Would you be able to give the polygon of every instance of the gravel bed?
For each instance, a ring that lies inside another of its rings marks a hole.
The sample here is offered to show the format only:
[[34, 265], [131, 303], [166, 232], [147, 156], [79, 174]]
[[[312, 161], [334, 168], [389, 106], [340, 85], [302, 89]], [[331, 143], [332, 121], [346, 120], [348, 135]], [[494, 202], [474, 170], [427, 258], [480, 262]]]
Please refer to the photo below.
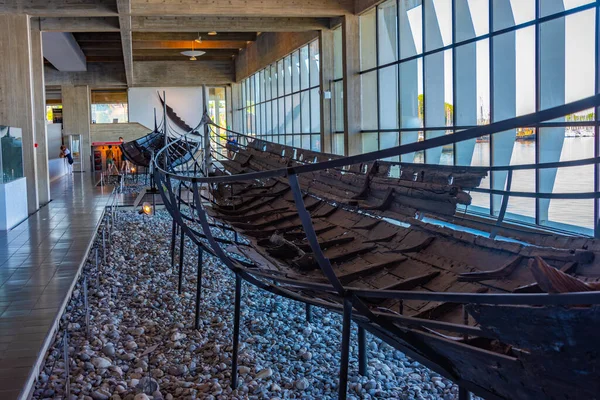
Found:
[[[336, 399], [341, 333], [341, 316], [313, 307], [313, 323], [306, 322], [304, 304], [274, 296], [244, 282], [243, 287], [238, 387], [233, 391], [230, 384], [234, 291], [234, 277], [220, 262], [204, 256], [200, 329], [193, 329], [195, 302], [197, 251], [190, 241], [186, 246], [183, 293], [177, 293], [177, 268], [170, 269], [170, 242], [171, 220], [166, 211], [158, 211], [153, 217], [120, 210], [108, 256], [108, 263], [96, 268], [89, 259], [82, 276], [87, 276], [90, 311], [89, 338], [86, 334], [82, 279], [78, 283], [61, 322], [60, 331], [47, 355], [34, 392], [34, 399], [65, 399], [65, 367], [62, 357], [63, 331], [68, 330], [71, 399], [101, 400], [192, 399]], [[348, 394], [350, 399], [458, 399], [458, 387], [367, 333], [368, 375], [358, 376], [356, 329], [353, 325]]]

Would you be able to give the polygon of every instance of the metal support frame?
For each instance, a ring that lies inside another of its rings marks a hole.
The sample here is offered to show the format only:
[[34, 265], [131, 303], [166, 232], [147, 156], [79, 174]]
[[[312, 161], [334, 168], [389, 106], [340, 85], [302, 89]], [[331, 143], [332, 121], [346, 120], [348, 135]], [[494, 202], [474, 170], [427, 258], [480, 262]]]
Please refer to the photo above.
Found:
[[183, 271], [184, 258], [185, 238], [185, 234], [182, 230], [180, 237], [180, 241], [179, 262], [178, 285], [178, 292], [180, 295], [182, 291]]
[[88, 285], [87, 276], [84, 276], [83, 285], [84, 304], [85, 314], [86, 336], [88, 339], [90, 336], [90, 313], [88, 299]]
[[172, 227], [171, 242], [170, 250], [171, 252], [171, 268], [173, 268], [175, 263], [175, 253], [176, 239], [178, 228], [177, 230], [178, 225], [177, 225], [175, 220], [173, 219]]
[[196, 293], [195, 316], [195, 323], [194, 325], [195, 329], [199, 329], [200, 319], [200, 307], [202, 284], [202, 280], [203, 258], [203, 252], [202, 248], [198, 245], [198, 252], [197, 275], [197, 289]]
[[233, 344], [232, 364], [231, 381], [231, 385], [234, 390], [237, 388], [237, 370], [238, 358], [239, 342], [240, 324], [241, 304], [241, 300], [242, 280], [239, 274], [236, 274], [235, 291], [234, 319]]
[[340, 366], [338, 400], [345, 400], [347, 397], [347, 390], [348, 374], [350, 350], [350, 340], [351, 328], [352, 310], [353, 306], [351, 298], [344, 298], [343, 321], [342, 332], [341, 353]]
[[70, 363], [68, 351], [69, 346], [68, 343], [68, 332], [65, 328], [63, 339], [63, 356], [65, 375], [65, 388], [66, 398], [70, 400]]
[[459, 400], [471, 400], [471, 393], [465, 388], [461, 386], [459, 386]]
[[367, 353], [366, 336], [366, 332], [363, 327], [359, 326], [358, 329], [358, 366], [359, 374], [363, 376], [367, 376]]
[[107, 261], [106, 240], [106, 229], [105, 226], [102, 232], [102, 238], [103, 252], [103, 256], [104, 261], [105, 265]]
[[306, 303], [306, 320], [308, 323], [312, 323], [313, 319], [312, 306], [311, 304]]

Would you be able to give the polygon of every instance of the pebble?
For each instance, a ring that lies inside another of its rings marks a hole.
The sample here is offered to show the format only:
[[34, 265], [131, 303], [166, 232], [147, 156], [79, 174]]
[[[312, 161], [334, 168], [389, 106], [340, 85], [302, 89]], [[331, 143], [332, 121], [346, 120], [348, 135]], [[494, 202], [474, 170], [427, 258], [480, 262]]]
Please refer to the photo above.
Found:
[[273, 372], [271, 368], [266, 368], [258, 372], [255, 378], [258, 379], [265, 379], [271, 377], [273, 374]]
[[107, 368], [111, 366], [112, 365], [111, 361], [105, 358], [99, 357], [97, 357], [92, 359], [92, 364], [97, 368]]
[[[61, 340], [65, 325], [69, 327], [69, 340], [71, 359], [71, 400], [151, 400], [308, 399], [337, 399], [341, 316], [315, 307], [312, 322], [306, 323], [304, 305], [266, 293], [251, 285], [244, 285], [237, 388], [232, 389], [230, 383], [232, 322], [235, 277], [222, 264], [205, 253], [203, 271], [203, 293], [199, 330], [193, 328], [195, 300], [197, 249], [190, 240], [186, 244], [183, 294], [178, 294], [177, 269], [171, 269], [170, 250], [171, 218], [164, 210], [151, 217], [128, 211], [118, 211], [106, 262], [101, 265], [102, 273], [99, 280], [92, 256], [82, 272], [87, 275], [91, 322], [89, 338], [83, 320], [83, 288], [79, 280], [67, 306], [60, 329], [47, 355], [33, 394], [33, 400], [65, 398]], [[367, 349], [369, 362], [367, 376], [360, 376], [350, 364], [348, 399], [453, 400], [458, 399], [458, 387], [374, 337], [369, 335]], [[352, 355], [356, 352], [357, 332], [354, 326], [351, 333]], [[96, 245], [101, 247], [101, 236]]]

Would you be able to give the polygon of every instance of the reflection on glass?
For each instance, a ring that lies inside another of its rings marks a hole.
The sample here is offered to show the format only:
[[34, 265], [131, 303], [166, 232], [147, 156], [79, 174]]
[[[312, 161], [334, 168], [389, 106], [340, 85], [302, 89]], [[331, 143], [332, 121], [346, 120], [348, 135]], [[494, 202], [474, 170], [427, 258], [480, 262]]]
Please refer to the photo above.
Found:
[[0, 145], [2, 158], [0, 175], [3, 183], [7, 183], [23, 177], [22, 135], [22, 131], [18, 128], [3, 126], [0, 125]]

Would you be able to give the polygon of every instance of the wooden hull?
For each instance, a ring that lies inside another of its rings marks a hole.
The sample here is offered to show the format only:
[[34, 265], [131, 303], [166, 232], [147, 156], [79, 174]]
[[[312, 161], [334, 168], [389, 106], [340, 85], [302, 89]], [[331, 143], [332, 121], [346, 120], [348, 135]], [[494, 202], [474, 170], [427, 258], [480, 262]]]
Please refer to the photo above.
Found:
[[[470, 197], [466, 191], [479, 185], [486, 172], [480, 169], [403, 164], [397, 177], [391, 177], [395, 167], [382, 162], [355, 166], [347, 170], [322, 170], [298, 176], [303, 206], [308, 214], [321, 252], [334, 274], [333, 279], [322, 266], [323, 261], [308, 240], [307, 222], [298, 206], [298, 198], [287, 178], [277, 177], [211, 185], [207, 214], [249, 241], [248, 245], [220, 244], [228, 253], [211, 250], [250, 282], [275, 293], [341, 312], [349, 295], [354, 306], [355, 321], [393, 346], [471, 391], [486, 398], [519, 399], [562, 399], [595, 398], [600, 391], [599, 346], [591, 336], [600, 323], [599, 297], [589, 306], [537, 306], [524, 296], [522, 302], [508, 299], [516, 293], [541, 293], [530, 264], [539, 257], [549, 265], [584, 282], [595, 282], [600, 276], [600, 268], [595, 256], [600, 247], [596, 240], [545, 235], [533, 240], [500, 241], [488, 238], [485, 233], [453, 229], [441, 222], [455, 215], [457, 204], [470, 204]], [[294, 167], [301, 160], [317, 161], [336, 157], [256, 140], [247, 148], [237, 150], [233, 159], [220, 162], [216, 172], [225, 175]], [[539, 304], [550, 304], [552, 295], [538, 295]], [[433, 218], [440, 216], [437, 224], [420, 221], [424, 215]], [[335, 284], [343, 285], [344, 297]], [[443, 297], [451, 293], [457, 301]]]

